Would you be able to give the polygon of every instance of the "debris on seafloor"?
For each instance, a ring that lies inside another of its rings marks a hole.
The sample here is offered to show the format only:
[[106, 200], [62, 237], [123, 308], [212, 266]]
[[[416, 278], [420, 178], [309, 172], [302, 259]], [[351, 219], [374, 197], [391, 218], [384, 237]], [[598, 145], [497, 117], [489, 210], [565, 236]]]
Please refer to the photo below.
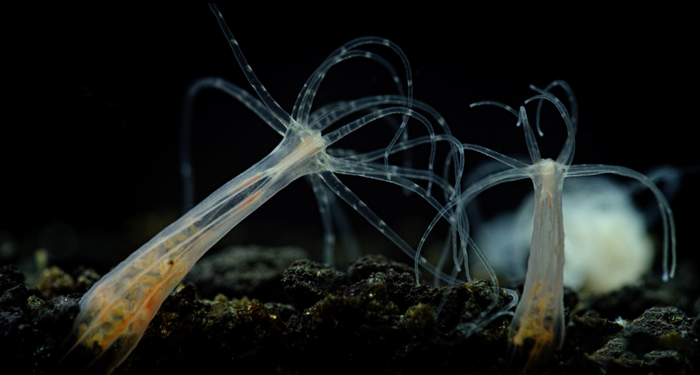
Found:
[[[378, 256], [366, 256], [351, 264], [345, 273], [308, 260], [298, 260], [276, 276], [278, 286], [286, 296], [284, 302], [258, 299], [261, 294], [251, 289], [240, 295], [217, 295], [210, 300], [197, 298], [197, 291], [205, 285], [179, 287], [168, 297], [145, 333], [141, 343], [114, 373], [144, 373], [161, 374], [186, 371], [221, 371], [263, 374], [292, 374], [351, 373], [418, 374], [431, 373], [464, 374], [505, 374], [509, 372], [506, 351], [509, 316], [500, 317], [465, 340], [454, 340], [460, 324], [474, 318], [493, 301], [493, 289], [488, 282], [476, 280], [470, 283], [438, 288], [415, 284], [410, 266]], [[644, 373], [665, 374], [691, 374], [698, 366], [698, 344], [700, 322], [686, 314], [697, 314], [688, 303], [685, 312], [675, 308], [650, 308], [623, 327], [610, 316], [616, 308], [606, 304], [601, 314], [590, 308], [577, 309], [578, 299], [571, 291], [564, 301], [568, 311], [566, 340], [547, 369], [550, 374]], [[52, 373], [61, 353], [63, 340], [69, 333], [78, 311], [78, 299], [96, 276], [93, 271], [81, 269], [68, 273], [55, 266], [40, 279], [41, 291], [33, 286], [25, 287], [23, 274], [13, 265], [0, 266], [0, 355], [3, 365], [24, 369], [29, 373]], [[683, 300], [697, 299], [697, 285], [694, 289], [680, 288]], [[498, 303], [505, 305], [510, 297], [503, 292]], [[615, 298], [622, 306], [628, 303], [623, 295]], [[64, 289], [72, 282], [74, 290]]]
[[654, 307], [645, 311], [640, 317], [624, 324], [624, 328], [600, 349], [587, 357], [612, 373], [620, 373], [631, 370], [641, 373], [664, 373], [683, 374], [700, 365], [700, 349], [698, 345], [700, 322], [698, 318], [689, 317], [682, 311], [674, 307]]
[[205, 298], [212, 298], [218, 294], [235, 297], [246, 295], [252, 295], [261, 300], [266, 300], [284, 301], [284, 295], [280, 282], [284, 270], [294, 261], [308, 258], [308, 252], [301, 248], [293, 246], [279, 247], [250, 246], [231, 246], [201, 259], [186, 276], [185, 281], [196, 285], [198, 294]]

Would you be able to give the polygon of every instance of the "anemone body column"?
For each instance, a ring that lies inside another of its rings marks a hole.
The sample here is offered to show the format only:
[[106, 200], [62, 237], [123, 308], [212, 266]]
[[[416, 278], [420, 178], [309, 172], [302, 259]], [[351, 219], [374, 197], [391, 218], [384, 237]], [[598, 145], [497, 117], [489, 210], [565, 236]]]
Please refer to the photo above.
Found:
[[527, 355], [525, 368], [531, 367], [538, 358], [547, 358], [550, 351], [560, 347], [563, 342], [564, 332], [563, 288], [564, 238], [562, 203], [562, 189], [567, 167], [548, 158], [530, 167], [535, 169], [531, 175], [535, 193], [535, 207], [534, 222], [527, 274], [522, 297], [511, 323], [509, 335], [515, 356]]

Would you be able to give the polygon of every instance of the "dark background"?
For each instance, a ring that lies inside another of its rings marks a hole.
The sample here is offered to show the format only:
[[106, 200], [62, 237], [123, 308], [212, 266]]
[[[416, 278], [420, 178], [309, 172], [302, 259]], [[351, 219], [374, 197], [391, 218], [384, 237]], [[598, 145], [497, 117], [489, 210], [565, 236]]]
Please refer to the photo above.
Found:
[[[56, 262], [65, 262], [87, 256], [109, 268], [179, 215], [182, 209], [182, 191], [178, 168], [178, 138], [183, 98], [190, 82], [202, 76], [220, 76], [245, 88], [249, 88], [213, 15], [205, 5], [152, 7], [102, 6], [6, 9], [3, 60], [5, 101], [0, 154], [2, 161], [0, 229], [24, 255], [42, 245]], [[387, 13], [375, 9], [325, 10], [318, 16], [308, 8], [280, 9], [265, 4], [253, 10], [221, 5], [221, 10], [255, 72], [284, 109], [289, 112], [304, 81], [332, 50], [355, 37], [375, 35], [391, 39], [403, 49], [411, 62], [416, 98], [432, 105], [448, 120], [459, 139], [512, 155], [524, 154], [524, 139], [510, 115], [494, 109], [468, 109], [469, 102], [494, 99], [515, 106], [530, 96], [529, 83], [542, 87], [556, 79], [566, 80], [573, 88], [579, 103], [580, 119], [574, 163], [601, 163], [626, 166], [643, 172], [656, 165], [700, 166], [697, 142], [697, 59], [690, 54], [697, 44], [690, 36], [693, 27], [674, 14], [650, 13], [648, 17], [607, 13], [575, 22], [563, 10], [558, 18], [533, 17], [529, 13], [475, 10], [465, 14], [449, 9], [405, 9]], [[221, 94], [206, 92], [197, 100], [192, 139], [197, 201], [266, 155], [281, 139], [234, 100]], [[300, 244], [312, 249], [320, 248], [321, 232], [314, 197], [305, 182], [295, 182], [234, 230], [229, 243]], [[331, 72], [318, 95], [319, 103], [394, 92], [385, 71], [366, 61], [349, 61]], [[672, 202], [678, 225], [679, 252], [682, 262], [696, 255], [698, 175], [692, 175], [682, 180], [681, 190]], [[396, 193], [375, 199], [377, 182], [347, 182], [369, 201], [387, 221], [413, 236], [425, 227], [406, 218], [415, 214]], [[563, 143], [556, 135], [561, 123], [544, 129], [547, 134], [540, 142], [544, 156], [554, 157]], [[522, 193], [513, 193], [485, 205], [495, 211], [516, 207]], [[370, 249], [391, 247], [354, 215], [361, 235], [371, 236]], [[399, 68], [398, 62], [388, 50], [374, 49], [390, 59]]]

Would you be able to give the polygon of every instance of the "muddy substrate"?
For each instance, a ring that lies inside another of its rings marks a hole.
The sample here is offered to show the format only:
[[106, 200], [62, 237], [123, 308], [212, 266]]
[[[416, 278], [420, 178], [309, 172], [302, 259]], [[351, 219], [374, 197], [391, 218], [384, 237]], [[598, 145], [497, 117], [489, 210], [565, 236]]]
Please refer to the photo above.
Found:
[[[510, 315], [484, 320], [482, 311], [496, 312], [512, 300], [508, 293], [495, 291], [488, 282], [480, 281], [439, 288], [414, 283], [412, 267], [376, 256], [362, 258], [341, 272], [308, 260], [293, 260], [305, 254], [297, 248], [275, 249], [244, 247], [221, 252], [214, 257], [203, 259], [184, 284], [167, 298], [137, 347], [114, 373], [144, 374], [207, 373], [256, 374], [497, 374], [518, 373], [522, 369], [509, 365], [507, 340]], [[677, 278], [665, 284], [650, 274], [641, 283], [595, 299], [584, 299], [573, 292], [566, 292], [566, 335], [563, 347], [528, 372], [558, 374], [695, 374], [700, 368], [698, 341], [700, 330], [698, 282], [691, 269], [680, 268]], [[0, 267], [0, 365], [3, 373], [54, 374], [79, 308], [79, 298], [100, 276], [82, 266], [67, 273], [57, 267], [45, 269], [36, 285], [25, 285], [25, 276], [14, 264]]]

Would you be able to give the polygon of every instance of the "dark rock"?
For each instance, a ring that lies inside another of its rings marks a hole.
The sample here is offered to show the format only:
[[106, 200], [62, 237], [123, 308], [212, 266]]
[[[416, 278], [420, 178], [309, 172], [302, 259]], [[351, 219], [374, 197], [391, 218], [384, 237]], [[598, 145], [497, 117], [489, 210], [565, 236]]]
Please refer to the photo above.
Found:
[[188, 275], [186, 281], [191, 282], [197, 286], [197, 290], [203, 297], [212, 298], [220, 293], [230, 297], [235, 297], [239, 298], [245, 296], [265, 301], [283, 301], [285, 297], [280, 286], [280, 280], [285, 269], [293, 262], [308, 257], [306, 251], [298, 247], [289, 247], [269, 248], [258, 246], [238, 246], [227, 248], [218, 253], [203, 257], [193, 268]]
[[[212, 300], [198, 299], [199, 292], [192, 286], [179, 287], [164, 302], [136, 348], [114, 373], [202, 373], [309, 374], [346, 373], [421, 374], [432, 373], [457, 374], [510, 374], [508, 351], [509, 315], [504, 311], [512, 300], [510, 295], [482, 280], [438, 288], [414, 282], [412, 268], [380, 257], [365, 257], [350, 265], [347, 274], [308, 260], [296, 261], [283, 272], [282, 279], [271, 293], [281, 295], [283, 290], [291, 304], [262, 302], [244, 297], [239, 299], [216, 295]], [[659, 302], [660, 291], [672, 284], [646, 284], [656, 289], [633, 295], [650, 299], [629, 307], [629, 298], [620, 294], [606, 302], [587, 300], [570, 291], [567, 300], [567, 330], [563, 347], [542, 364], [540, 371], [551, 374], [691, 374], [698, 366], [698, 318], [687, 317], [682, 310], [670, 307], [648, 309], [638, 318], [624, 326], [607, 318], [619, 310], [628, 312], [646, 304]], [[25, 288], [22, 274], [12, 266], [0, 267], [0, 347], [3, 364], [38, 374], [53, 372], [65, 349], [62, 345], [69, 333], [79, 308], [75, 291], [46, 300], [39, 299], [39, 290]], [[81, 269], [73, 273], [76, 289], [85, 289], [94, 282], [95, 274]], [[689, 289], [679, 288], [676, 293], [686, 294], [680, 301], [698, 299]], [[43, 292], [61, 293], [71, 290], [58, 288], [53, 281]], [[62, 271], [53, 269], [54, 281], [64, 277]], [[600, 313], [590, 306], [602, 306], [606, 314]], [[251, 257], [249, 270], [257, 268]], [[266, 255], [258, 260], [266, 262]]]
[[301, 260], [293, 263], [284, 272], [282, 280], [282, 285], [288, 296], [292, 299], [294, 306], [298, 309], [303, 309], [309, 307], [329, 294], [334, 294], [338, 295], [343, 293], [349, 284], [349, 279], [347, 275], [321, 264], [307, 260]]
[[634, 369], [634, 373], [675, 374], [689, 373], [693, 367], [693, 360], [690, 355], [697, 351], [697, 341], [691, 337], [693, 318], [689, 318], [679, 309], [672, 307], [654, 307], [646, 311], [638, 318], [625, 324], [624, 328], [600, 349], [588, 357], [610, 373], [627, 373]]

